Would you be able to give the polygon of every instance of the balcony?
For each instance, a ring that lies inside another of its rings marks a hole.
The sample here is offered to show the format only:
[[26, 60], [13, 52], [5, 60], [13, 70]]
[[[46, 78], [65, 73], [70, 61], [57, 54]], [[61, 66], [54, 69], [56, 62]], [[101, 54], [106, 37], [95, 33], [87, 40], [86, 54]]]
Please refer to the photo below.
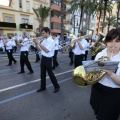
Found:
[[70, 24], [70, 19], [65, 19], [63, 20], [64, 24]]
[[61, 33], [61, 29], [51, 29], [51, 33]]
[[20, 26], [20, 30], [24, 30], [22, 29], [30, 31], [33, 30], [33, 25], [25, 24], [24, 23], [19, 25]]
[[55, 17], [51, 17], [51, 22], [60, 23], [61, 23], [61, 18]]
[[51, 6], [51, 10], [54, 10], [61, 11], [61, 7], [55, 4], [52, 4]]
[[11, 29], [16, 29], [16, 23], [12, 23], [4, 22], [0, 22], [0, 29], [6, 29], [11, 30], [9, 29], [13, 30]]

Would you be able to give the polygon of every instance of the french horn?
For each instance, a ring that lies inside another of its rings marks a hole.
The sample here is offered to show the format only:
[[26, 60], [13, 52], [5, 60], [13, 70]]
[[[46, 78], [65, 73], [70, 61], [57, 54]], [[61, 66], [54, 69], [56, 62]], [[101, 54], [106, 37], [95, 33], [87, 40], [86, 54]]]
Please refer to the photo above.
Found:
[[[83, 65], [80, 66], [76, 67], [78, 68], [75, 68], [72, 74], [73, 80], [73, 82], [79, 86], [79, 87], [83, 87], [97, 83], [98, 81], [102, 79], [105, 74], [105, 72], [102, 72], [104, 71], [98, 69], [98, 70], [90, 72], [86, 72]], [[109, 57], [105, 56], [101, 56], [103, 57], [99, 58], [99, 61], [105, 61], [103, 60], [108, 61], [106, 60], [110, 61]], [[101, 65], [102, 67], [102, 64], [98, 64]]]

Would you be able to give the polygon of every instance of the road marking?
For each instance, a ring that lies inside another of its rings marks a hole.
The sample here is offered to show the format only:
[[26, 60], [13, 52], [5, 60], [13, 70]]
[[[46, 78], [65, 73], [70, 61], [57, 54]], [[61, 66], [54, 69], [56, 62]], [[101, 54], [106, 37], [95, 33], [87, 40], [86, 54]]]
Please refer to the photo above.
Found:
[[[38, 80], [35, 80], [28, 82], [17, 85], [11, 87], [5, 88], [0, 90], [0, 93], [5, 91], [17, 88], [23, 86], [34, 83], [40, 81], [40, 79], [36, 79]], [[56, 74], [55, 76], [57, 76], [68, 73], [73, 71], [73, 69], [65, 72], [64, 72]], [[49, 77], [46, 77], [47, 80]]]
[[[0, 104], [6, 103], [13, 100], [20, 98], [33, 93], [37, 91], [36, 90], [32, 90], [32, 91], [27, 92], [13, 97], [0, 101]], [[72, 79], [72, 77], [65, 79], [58, 82], [59, 83], [65, 82]], [[48, 85], [47, 84], [47, 88], [52, 86], [52, 84]]]

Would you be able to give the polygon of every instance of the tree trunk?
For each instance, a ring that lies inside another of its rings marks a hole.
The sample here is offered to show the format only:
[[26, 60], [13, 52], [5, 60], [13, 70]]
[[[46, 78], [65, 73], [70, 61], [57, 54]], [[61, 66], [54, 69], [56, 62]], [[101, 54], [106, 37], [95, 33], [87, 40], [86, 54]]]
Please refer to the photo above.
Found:
[[[118, 25], [118, 21], [120, 12], [120, 1], [118, 4], [117, 10], [118, 8], [117, 17], [117, 23]], [[117, 29], [117, 26], [116, 27]]]
[[[105, 18], [106, 14], [107, 4], [108, 0], [104, 0], [105, 4], [104, 2], [104, 12], [103, 23], [105, 22]], [[102, 27], [102, 33], [104, 29], [104, 24]]]
[[80, 21], [79, 25], [78, 32], [80, 31], [82, 21], [83, 15], [83, 5], [81, 8]]

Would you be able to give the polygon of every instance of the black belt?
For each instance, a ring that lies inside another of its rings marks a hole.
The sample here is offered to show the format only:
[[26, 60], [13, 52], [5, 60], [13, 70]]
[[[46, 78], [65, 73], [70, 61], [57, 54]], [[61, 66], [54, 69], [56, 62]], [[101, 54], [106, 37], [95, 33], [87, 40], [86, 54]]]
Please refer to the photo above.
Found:
[[42, 57], [47, 58], [53, 58], [51, 57], [47, 57], [42, 55]]

